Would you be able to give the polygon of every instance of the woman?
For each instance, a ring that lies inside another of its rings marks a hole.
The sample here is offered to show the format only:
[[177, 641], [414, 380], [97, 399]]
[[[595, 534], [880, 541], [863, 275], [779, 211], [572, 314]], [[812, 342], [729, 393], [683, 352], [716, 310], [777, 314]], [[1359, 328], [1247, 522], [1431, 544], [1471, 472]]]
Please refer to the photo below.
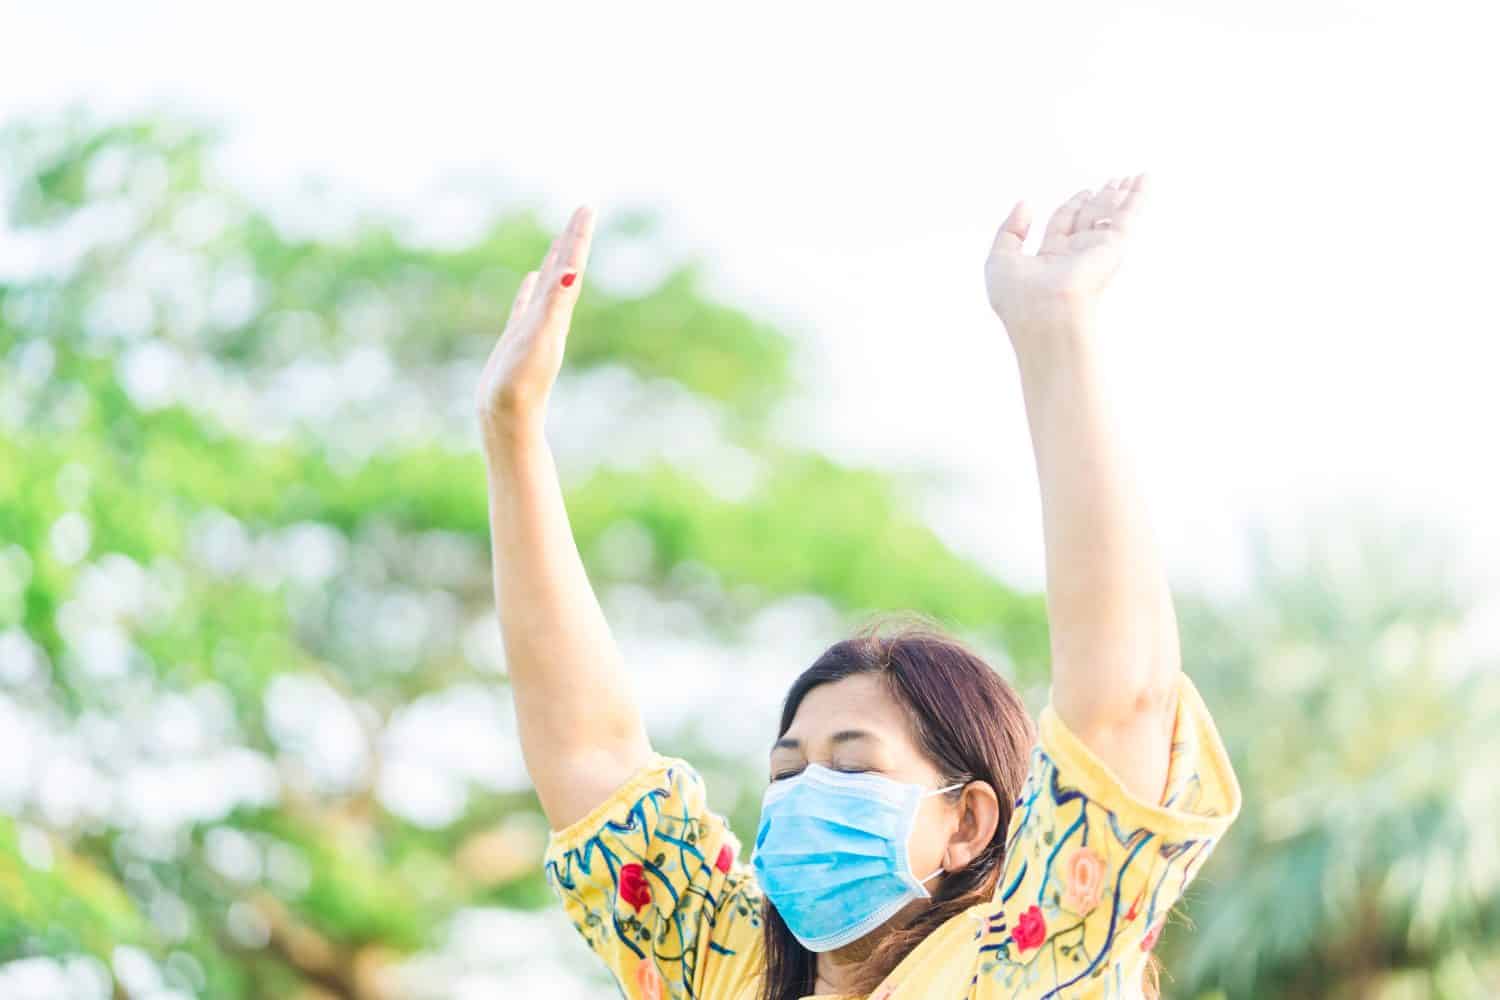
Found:
[[1150, 951], [1171, 908], [1238, 813], [1241, 793], [1211, 718], [1181, 666], [1169, 589], [1104, 405], [1090, 341], [1099, 296], [1116, 269], [1146, 188], [1139, 175], [1075, 194], [1053, 214], [1037, 254], [1022, 253], [1030, 215], [1019, 201], [1001, 226], [985, 266], [989, 298], [1015, 349], [1042, 490], [1052, 668], [1051, 700], [1034, 728], [1014, 690], [968, 648], [923, 621], [887, 637], [871, 628], [830, 648], [793, 684], [781, 715], [753, 858], [747, 861], [724, 820], [706, 809], [703, 785], [691, 765], [653, 752], [620, 659], [573, 542], [542, 422], [589, 252], [594, 219], [586, 206], [576, 211], [540, 267], [522, 281], [504, 333], [486, 367], [478, 398], [489, 476], [495, 588], [525, 760], [553, 830], [545, 861], [548, 880], [580, 932], [632, 998], [968, 997], [1134, 997], [1151, 988]]

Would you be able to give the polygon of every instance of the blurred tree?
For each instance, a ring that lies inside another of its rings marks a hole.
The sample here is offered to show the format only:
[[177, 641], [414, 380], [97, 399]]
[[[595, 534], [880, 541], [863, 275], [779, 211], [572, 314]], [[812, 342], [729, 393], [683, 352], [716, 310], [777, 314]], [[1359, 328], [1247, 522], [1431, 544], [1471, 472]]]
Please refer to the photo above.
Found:
[[[547, 905], [538, 867], [544, 825], [519, 770], [489, 589], [484, 476], [470, 433], [471, 389], [520, 277], [542, 257], [550, 236], [530, 211], [500, 213], [462, 240], [423, 237], [410, 222], [334, 211], [322, 196], [264, 209], [236, 192], [215, 167], [216, 131], [178, 116], [105, 124], [81, 114], [9, 126], [2, 140], [11, 270], [0, 285], [0, 751], [0, 964], [33, 956], [95, 956], [82, 972], [137, 994], [153, 983], [210, 997], [387, 996], [382, 974], [398, 957], [431, 947], [445, 917], [470, 904]], [[1041, 595], [1016, 593], [943, 545], [915, 514], [903, 485], [884, 472], [849, 467], [774, 437], [774, 419], [795, 392], [792, 344], [784, 334], [702, 295], [696, 262], [672, 269], [638, 292], [611, 291], [606, 268], [616, 247], [651, 229], [629, 213], [595, 240], [596, 272], [580, 301], [550, 431], [568, 472], [567, 504], [596, 588], [638, 587], [693, 608], [709, 632], [729, 642], [762, 608], [789, 595], [816, 594], [850, 617], [882, 607], [915, 607], [1003, 653], [1023, 676], [1036, 678], [1047, 644]], [[456, 731], [492, 741], [461, 750], [456, 779], [413, 763], [412, 744], [453, 717]], [[749, 786], [752, 766], [704, 751], [706, 762]], [[683, 432], [685, 418], [710, 428], [706, 437]]]
[[[491, 212], [460, 239], [340, 207], [332, 191], [269, 206], [253, 205], [215, 170], [216, 130], [172, 115], [109, 125], [79, 114], [9, 127], [0, 141], [8, 218], [0, 283], [0, 970], [50, 955], [70, 981], [96, 979], [123, 997], [163, 987], [203, 997], [383, 997], [400, 958], [433, 949], [448, 916], [472, 906], [529, 909], [550, 904], [537, 867], [545, 828], [520, 770], [489, 590], [483, 473], [470, 431], [471, 386], [519, 279], [551, 238], [531, 211]], [[1466, 609], [1445, 571], [1454, 553], [1419, 532], [1393, 536], [1345, 515], [1305, 529], [1312, 552], [1288, 562], [1261, 539], [1256, 585], [1238, 606], [1178, 596], [1186, 664], [1212, 704], [1246, 790], [1246, 812], [1190, 893], [1191, 935], [1166, 934], [1168, 996], [1458, 998], [1497, 995], [1500, 862], [1496, 673], [1453, 661], [1447, 644]], [[610, 284], [608, 261], [643, 248], [652, 220], [623, 212], [600, 232], [549, 423], [580, 548], [603, 599], [647, 591], [727, 644], [779, 599], [814, 594], [851, 621], [871, 609], [917, 608], [984, 646], [1036, 692], [1048, 644], [1042, 595], [1017, 593], [945, 547], [919, 519], [904, 482], [881, 470], [850, 468], [773, 433], [799, 391], [789, 337], [704, 295], [694, 262], [631, 289]], [[754, 826], [760, 765], [723, 746], [690, 718], [658, 741], [698, 762], [743, 838]]]
[[1471, 1000], [1500, 995], [1500, 805], [1495, 776], [1500, 760], [1500, 674], [1495, 663], [1457, 662], [1455, 640], [1474, 603], [1458, 583], [1458, 547], [1427, 523], [1408, 524], [1363, 508], [1327, 511], [1299, 525], [1297, 537], [1278, 539], [1262, 525], [1253, 536], [1254, 582], [1241, 605], [1214, 607], [1187, 601], [1180, 609], [1184, 648], [1193, 651], [1194, 673], [1215, 713], [1246, 794], [1243, 816], [1207, 865], [1186, 909], [1189, 932], [1163, 935], [1166, 963], [1181, 996], [1324, 998], [1343, 1000]]

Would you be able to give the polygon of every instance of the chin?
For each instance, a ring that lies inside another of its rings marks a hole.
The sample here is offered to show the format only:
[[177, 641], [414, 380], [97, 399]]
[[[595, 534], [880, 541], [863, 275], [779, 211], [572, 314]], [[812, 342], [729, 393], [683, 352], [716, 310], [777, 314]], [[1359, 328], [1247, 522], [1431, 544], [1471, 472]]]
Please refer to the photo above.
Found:
[[858, 964], [865, 960], [884, 937], [892, 925], [888, 922], [855, 941], [826, 953], [835, 964], [844, 965]]
[[859, 939], [827, 953], [835, 963], [843, 965], [859, 963], [867, 958], [891, 930], [904, 926], [917, 916], [930, 904], [930, 900], [914, 900], [899, 911], [889, 920]]

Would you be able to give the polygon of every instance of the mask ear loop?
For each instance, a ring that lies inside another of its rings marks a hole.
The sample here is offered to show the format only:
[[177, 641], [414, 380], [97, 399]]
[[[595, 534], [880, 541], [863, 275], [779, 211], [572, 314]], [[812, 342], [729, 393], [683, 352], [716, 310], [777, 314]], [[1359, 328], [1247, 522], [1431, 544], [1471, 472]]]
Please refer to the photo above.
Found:
[[[924, 798], [948, 792], [954, 789], [964, 787], [968, 782], [958, 782], [947, 786], [924, 793]], [[946, 869], [940, 865], [938, 869], [928, 876], [917, 880], [924, 885], [929, 881], [941, 874], [945, 873]]]

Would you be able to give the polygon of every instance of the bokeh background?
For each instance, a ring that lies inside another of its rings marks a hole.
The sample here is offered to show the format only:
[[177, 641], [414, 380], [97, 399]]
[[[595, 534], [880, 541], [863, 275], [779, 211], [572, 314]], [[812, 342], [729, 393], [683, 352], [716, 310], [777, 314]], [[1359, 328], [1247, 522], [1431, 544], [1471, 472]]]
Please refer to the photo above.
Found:
[[1496, 233], [1493, 20], [1479, 5], [1299, 2], [1000, 5], [470, 5], [53, 3], [4, 6], [0, 33], [0, 998], [577, 998], [615, 995], [548, 896], [538, 867], [547, 831], [521, 762], [489, 580], [484, 480], [471, 415], [472, 387], [517, 285], [576, 203], [594, 205], [601, 225], [548, 422], [577, 542], [636, 680], [658, 748], [693, 759], [743, 841], [752, 839], [777, 701], [793, 676], [873, 610], [918, 609], [975, 643], [1041, 708], [1047, 651], [1039, 497], [1013, 358], [983, 295], [982, 264], [997, 222], [1023, 196], [1040, 220], [1077, 188], [1147, 169], [1156, 193], [1106, 305], [1099, 341], [1115, 409], [1172, 576], [1186, 665], [1214, 710], [1246, 791], [1245, 810], [1163, 937], [1167, 997], [1479, 998], [1500, 995], [1500, 485], [1495, 454]]

